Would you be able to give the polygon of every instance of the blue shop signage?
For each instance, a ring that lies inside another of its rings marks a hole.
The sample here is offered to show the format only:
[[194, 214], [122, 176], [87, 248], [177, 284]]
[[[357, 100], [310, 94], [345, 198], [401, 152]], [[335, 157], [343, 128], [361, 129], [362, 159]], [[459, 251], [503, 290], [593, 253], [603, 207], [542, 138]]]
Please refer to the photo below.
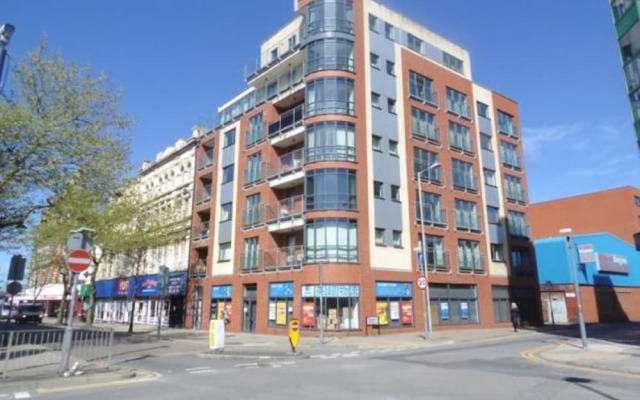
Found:
[[269, 298], [285, 298], [289, 299], [293, 298], [294, 290], [294, 286], [293, 282], [281, 282], [277, 283], [271, 283], [269, 286]]
[[412, 283], [408, 282], [376, 282], [375, 289], [376, 293], [376, 297], [387, 298], [409, 298], [413, 297], [413, 287]]
[[186, 293], [187, 274], [184, 272], [173, 272], [168, 275], [166, 293], [168, 295], [177, 295]]
[[211, 293], [211, 298], [214, 299], [231, 299], [232, 297], [232, 285], [222, 285], [218, 286], [212, 286]]

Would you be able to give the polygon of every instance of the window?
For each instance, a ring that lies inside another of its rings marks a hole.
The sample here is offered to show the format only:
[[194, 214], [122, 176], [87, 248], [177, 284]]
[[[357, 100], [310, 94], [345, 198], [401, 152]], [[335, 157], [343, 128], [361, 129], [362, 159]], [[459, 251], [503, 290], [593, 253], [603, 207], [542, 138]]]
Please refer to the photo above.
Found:
[[385, 23], [385, 36], [387, 39], [394, 40], [395, 38], [395, 31], [394, 26], [388, 23]]
[[356, 158], [355, 137], [355, 125], [351, 123], [331, 121], [327, 122], [322, 122], [306, 126], [305, 132], [306, 136], [305, 143], [305, 160], [307, 163], [319, 161], [348, 161], [355, 162]]
[[278, 49], [277, 47], [273, 49], [272, 49], [270, 53], [270, 62], [276, 61], [278, 58]]
[[249, 129], [247, 133], [245, 146], [250, 146], [260, 141], [264, 137], [264, 133], [263, 114], [261, 113], [249, 119]]
[[438, 326], [471, 324], [475, 324], [479, 323], [478, 303], [476, 287], [474, 285], [430, 284], [430, 301], [433, 308], [436, 312], [432, 313], [433, 317], [433, 324]]
[[358, 254], [358, 244], [357, 221], [340, 218], [327, 218], [307, 221], [305, 228], [305, 260], [311, 263], [324, 261], [329, 262], [334, 262], [357, 263], [359, 259]]
[[490, 246], [491, 252], [491, 257], [492, 261], [497, 262], [504, 262], [504, 246], [501, 244], [493, 244], [493, 242]]
[[316, 40], [308, 44], [305, 48], [305, 59], [306, 73], [327, 70], [335, 70], [354, 71], [354, 42], [346, 39], [338, 38], [323, 38], [325, 39]]
[[499, 132], [513, 137], [518, 137], [518, 133], [513, 121], [513, 116], [510, 115], [502, 111], [498, 110], [498, 124]]
[[414, 322], [413, 293], [413, 284], [410, 282], [401, 282], [377, 281], [375, 284], [375, 312], [380, 326], [393, 327], [412, 326]]
[[231, 165], [224, 167], [222, 173], [223, 173], [222, 182], [220, 183], [224, 184], [233, 181], [234, 177], [234, 164], [231, 164]]
[[452, 170], [454, 187], [458, 189], [468, 190], [473, 192], [477, 190], [477, 186], [476, 181], [473, 170], [473, 164], [462, 161], [456, 159], [452, 159]]
[[525, 195], [524, 191], [522, 187], [522, 182], [521, 178], [505, 174], [504, 177], [505, 195], [508, 201], [517, 202], [522, 204], [526, 203]]
[[459, 239], [458, 242], [458, 266], [460, 270], [483, 270], [483, 264], [482, 259], [480, 253], [479, 242], [476, 241], [464, 240]]
[[503, 141], [501, 141], [501, 155], [502, 163], [504, 166], [512, 168], [516, 170], [521, 170], [520, 159], [517, 149], [517, 145]]
[[293, 50], [297, 45], [297, 35], [294, 35], [288, 38], [288, 46], [289, 50]]
[[389, 154], [396, 156], [398, 155], [398, 142], [393, 140], [389, 140]]
[[410, 75], [409, 79], [410, 83], [410, 96], [420, 101], [429, 103], [435, 105], [437, 105], [436, 93], [433, 90], [433, 80], [424, 76], [413, 71], [410, 71]]
[[485, 182], [485, 184], [490, 186], [497, 187], [497, 183], [496, 178], [495, 171], [490, 169], [484, 168], [483, 171]]
[[[446, 270], [449, 268], [448, 255], [444, 249], [444, 238], [439, 236], [429, 235], [425, 235], [425, 239], [427, 251], [427, 256], [426, 261], [428, 269]], [[418, 238], [420, 245], [422, 244], [422, 237], [419, 233]]]
[[235, 143], [235, 139], [236, 133], [235, 128], [224, 133], [224, 147], [228, 147], [234, 145]]
[[243, 225], [248, 226], [255, 225], [261, 222], [260, 219], [260, 193], [246, 197], [246, 207], [243, 218]]
[[444, 65], [457, 72], [462, 73], [463, 71], [463, 61], [445, 52], [443, 52], [443, 61]]
[[371, 67], [378, 69], [380, 69], [380, 65], [379, 64], [380, 58], [377, 54], [373, 53], [370, 53], [370, 63]]
[[[321, 321], [325, 321], [324, 328], [328, 330], [355, 330], [360, 328], [360, 293], [358, 285], [325, 285], [320, 286], [318, 285], [302, 285], [302, 317], [301, 321], [303, 328], [320, 328]], [[327, 318], [327, 309], [329, 315]], [[322, 311], [324, 315], [319, 314]]]
[[400, 187], [396, 185], [391, 185], [391, 199], [394, 201], [399, 202], [401, 201], [400, 196]]
[[286, 328], [293, 317], [293, 306], [294, 282], [276, 282], [274, 283], [269, 283], [269, 293], [268, 316], [268, 326]]
[[510, 235], [514, 236], [525, 237], [529, 237], [529, 228], [526, 220], [526, 216], [524, 213], [513, 211], [508, 211], [507, 216], [509, 231]]
[[252, 155], [247, 158], [247, 164], [245, 172], [245, 184], [250, 184], [262, 180], [263, 175], [262, 172], [262, 163], [261, 152]]
[[392, 242], [394, 247], [402, 247], [402, 231], [393, 230], [392, 233]]
[[640, 207], [640, 198], [639, 196], [635, 196], [635, 205], [638, 207]]
[[491, 224], [500, 224], [499, 208], [490, 206], [487, 206], [487, 215], [488, 223]]
[[476, 203], [463, 200], [457, 199], [455, 200], [456, 216], [456, 225], [457, 229], [475, 231], [479, 231], [481, 230], [477, 213], [476, 207]]
[[316, 170], [308, 171], [306, 177], [305, 192], [306, 210], [325, 210], [330, 209], [339, 210], [343, 209], [350, 210], [357, 208], [357, 200], [356, 171], [345, 169], [318, 169]]
[[450, 148], [464, 151], [464, 152], [473, 154], [474, 153], [472, 141], [470, 137], [469, 128], [460, 124], [450, 121], [449, 122], [449, 134]]
[[219, 246], [219, 256], [218, 261], [222, 262], [225, 261], [230, 261], [231, 259], [231, 242], [228, 242], [224, 243], [220, 243]]
[[230, 221], [232, 218], [232, 202], [230, 202], [221, 205], [221, 213], [220, 222]]
[[383, 183], [378, 181], [374, 181], [374, 197], [382, 199], [383, 197]]
[[447, 103], [447, 111], [465, 118], [470, 119], [469, 107], [467, 103], [467, 95], [451, 88], [447, 87], [446, 91]]
[[436, 116], [435, 115], [412, 106], [411, 113], [411, 121], [412, 135], [424, 140], [428, 140], [434, 143], [440, 143], [440, 132], [435, 123]]
[[355, 115], [354, 81], [352, 79], [331, 77], [325, 78], [318, 78], [307, 83], [305, 101], [305, 109], [307, 117], [318, 115], [331, 114], [338, 114]]
[[489, 118], [489, 109], [488, 105], [481, 102], [477, 102], [477, 109], [478, 115], [485, 118]]
[[508, 287], [504, 286], [492, 286], [492, 293], [494, 312], [494, 322], [510, 322], [510, 302], [509, 291]]
[[[422, 192], [416, 191], [416, 220], [420, 221], [421, 217], [425, 223], [436, 225], [446, 226], [446, 212], [441, 206], [441, 197], [440, 195], [428, 192]], [[420, 192], [422, 195], [422, 212], [420, 209]]]
[[275, 82], [269, 83], [267, 86], [266, 91], [266, 95], [267, 99], [270, 99], [275, 98], [278, 92], [278, 83], [276, 80]]
[[491, 136], [483, 133], [480, 133], [480, 138], [481, 148], [488, 151], [493, 151], [492, 144], [491, 140], [492, 140]]
[[390, 76], [395, 76], [395, 63], [391, 61], [387, 60], [386, 63], [386, 70], [387, 74], [392, 75]]
[[442, 175], [442, 165], [434, 166], [439, 164], [438, 155], [433, 152], [416, 147], [414, 147], [414, 176], [416, 179], [420, 178], [430, 182], [441, 183], [443, 182]]
[[378, 29], [378, 25], [379, 21], [377, 17], [371, 14], [369, 14], [369, 29], [372, 31], [377, 33], [379, 28]]
[[394, 99], [389, 98], [388, 100], [387, 98], [387, 108], [389, 113], [396, 114], [396, 100]]
[[385, 239], [384, 237], [385, 233], [385, 229], [380, 228], [376, 228], [375, 231], [375, 244], [379, 246], [384, 246], [385, 244]]
[[252, 237], [244, 240], [244, 250], [242, 256], [242, 262], [241, 267], [243, 271], [257, 269], [259, 266], [259, 237]]
[[376, 135], [372, 135], [372, 146], [373, 150], [382, 152], [382, 139], [381, 137]]
[[410, 49], [416, 52], [421, 53], [422, 49], [422, 40], [418, 38], [411, 34], [407, 33], [407, 44]]
[[306, 8], [306, 14], [304, 20], [305, 23], [304, 30], [306, 37], [312, 36], [319, 33], [328, 32], [336, 32], [353, 33], [353, 4], [351, 0], [341, 0], [329, 1], [322, 0], [311, 2]]
[[373, 107], [381, 109], [380, 100], [380, 94], [376, 93], [377, 92], [372, 92], [371, 95], [371, 102]]

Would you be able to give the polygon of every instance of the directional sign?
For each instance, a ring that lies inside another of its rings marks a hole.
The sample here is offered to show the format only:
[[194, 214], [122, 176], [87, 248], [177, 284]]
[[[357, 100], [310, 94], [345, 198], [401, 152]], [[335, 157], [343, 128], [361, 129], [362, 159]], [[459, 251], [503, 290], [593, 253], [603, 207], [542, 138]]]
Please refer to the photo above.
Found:
[[68, 269], [72, 272], [78, 273], [82, 273], [88, 269], [91, 263], [91, 255], [88, 251], [80, 249], [72, 251], [68, 253], [67, 258], [67, 265]]
[[425, 289], [427, 286], [427, 279], [424, 277], [419, 277], [417, 280], [417, 284], [420, 289]]

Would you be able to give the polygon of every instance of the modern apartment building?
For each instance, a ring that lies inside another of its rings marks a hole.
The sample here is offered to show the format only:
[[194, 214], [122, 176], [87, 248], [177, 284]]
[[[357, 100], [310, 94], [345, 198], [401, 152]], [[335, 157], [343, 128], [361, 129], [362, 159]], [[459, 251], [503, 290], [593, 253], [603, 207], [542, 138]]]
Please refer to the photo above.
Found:
[[[436, 328], [467, 326], [491, 327], [509, 323], [509, 302], [519, 303], [525, 321], [534, 322], [539, 316], [539, 299], [527, 219], [527, 181], [524, 166], [518, 106], [513, 100], [473, 83], [468, 51], [372, 0], [296, 0], [294, 19], [262, 44], [258, 64], [246, 70], [247, 90], [219, 108], [219, 126], [201, 138], [196, 153], [195, 195], [186, 326], [205, 329], [210, 320], [230, 315], [229, 331], [284, 333], [291, 318], [300, 319], [304, 334], [319, 331], [365, 333], [367, 317], [376, 317], [383, 330], [420, 330], [423, 325], [422, 291], [415, 285], [420, 273], [417, 259], [427, 261], [432, 321]], [[427, 251], [426, 257], [418, 256], [423, 232]]]
[[[100, 265], [96, 285], [96, 305], [95, 320], [105, 322], [128, 322], [131, 308], [129, 300], [135, 290], [137, 299], [134, 312], [136, 324], [156, 324], [161, 312], [163, 324], [171, 326], [181, 325], [184, 319], [184, 302], [190, 246], [189, 234], [190, 224], [186, 222], [185, 227], [185, 241], [150, 250], [144, 260], [144, 270], [141, 276], [134, 280], [130, 275], [133, 271], [128, 264], [128, 260], [122, 256]], [[143, 194], [149, 201], [149, 208], [169, 206], [178, 201], [183, 205], [182, 211], [186, 221], [190, 221], [193, 208], [194, 161], [198, 137], [202, 135], [202, 129], [195, 127], [191, 138], [178, 140], [174, 145], [157, 154], [155, 161], [143, 163], [140, 173], [138, 185]], [[158, 272], [160, 266], [165, 266], [169, 268], [168, 285], [164, 294], [160, 290], [160, 276]]]
[[611, 5], [625, 76], [629, 99], [631, 106], [637, 143], [640, 149], [640, 42], [640, 24], [638, 23], [640, 16], [638, 0], [611, 0]]

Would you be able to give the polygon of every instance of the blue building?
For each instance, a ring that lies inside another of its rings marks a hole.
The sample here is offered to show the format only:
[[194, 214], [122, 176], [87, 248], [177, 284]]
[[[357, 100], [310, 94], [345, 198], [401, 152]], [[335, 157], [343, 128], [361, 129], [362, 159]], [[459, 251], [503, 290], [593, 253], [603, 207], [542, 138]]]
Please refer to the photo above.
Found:
[[576, 297], [572, 267], [577, 265], [578, 277], [585, 318], [586, 322], [640, 321], [640, 252], [635, 247], [613, 235], [606, 233], [591, 234], [535, 240], [535, 247], [544, 322], [550, 324], [559, 324], [576, 322], [578, 318]]

